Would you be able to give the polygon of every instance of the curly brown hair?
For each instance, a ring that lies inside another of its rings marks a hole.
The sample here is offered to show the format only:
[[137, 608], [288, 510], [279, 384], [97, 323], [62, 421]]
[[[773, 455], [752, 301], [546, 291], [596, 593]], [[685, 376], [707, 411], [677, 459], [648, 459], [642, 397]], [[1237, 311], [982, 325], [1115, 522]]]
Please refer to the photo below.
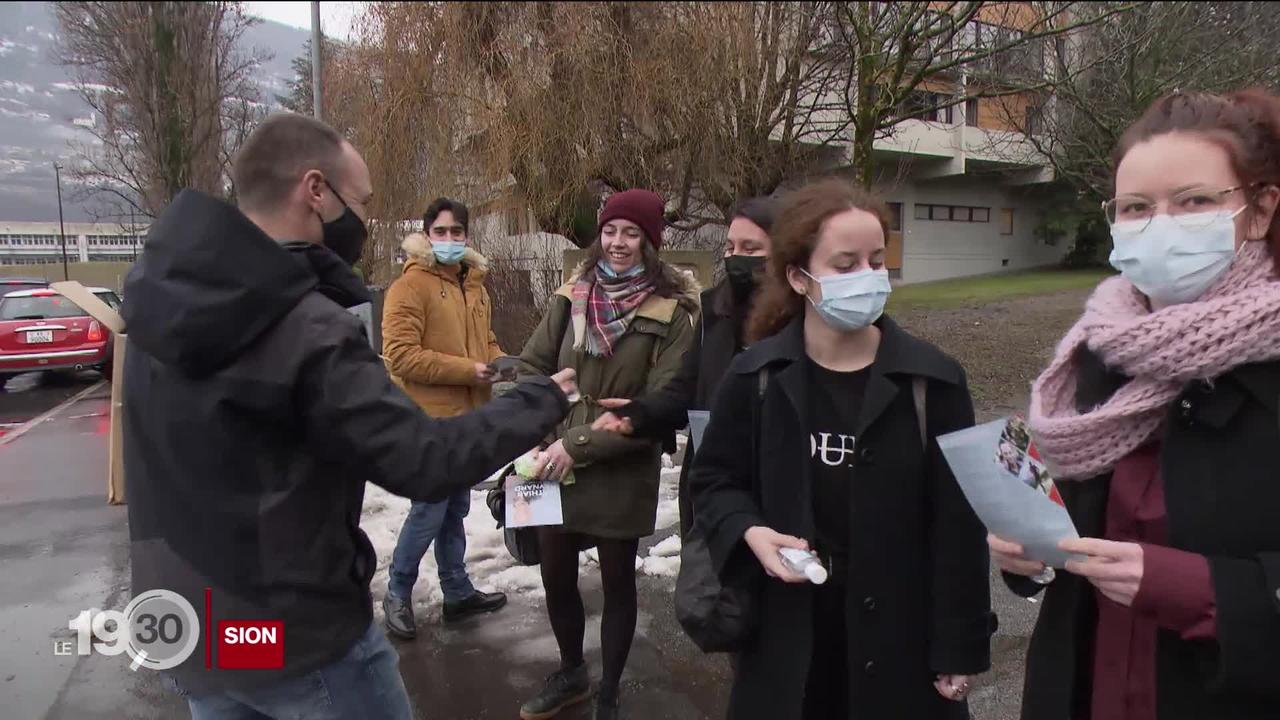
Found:
[[748, 323], [748, 340], [754, 342], [777, 333], [803, 311], [804, 298], [795, 292], [787, 279], [787, 269], [792, 266], [807, 268], [823, 224], [831, 217], [851, 209], [867, 211], [876, 216], [887, 239], [890, 223], [887, 206], [875, 195], [842, 178], [832, 177], [809, 183], [783, 196], [780, 209], [773, 226], [772, 247], [765, 274], [758, 291]]

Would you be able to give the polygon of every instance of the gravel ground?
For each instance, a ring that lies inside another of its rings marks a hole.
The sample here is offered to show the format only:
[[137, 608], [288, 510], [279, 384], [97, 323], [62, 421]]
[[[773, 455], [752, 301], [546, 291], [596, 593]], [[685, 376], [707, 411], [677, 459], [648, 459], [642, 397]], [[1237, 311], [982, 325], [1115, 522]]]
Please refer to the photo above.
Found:
[[[1016, 412], [1026, 412], [1031, 382], [1048, 361], [1058, 341], [1081, 312], [1088, 291], [1072, 290], [976, 306], [908, 312], [895, 318], [908, 330], [934, 343], [959, 360], [966, 369], [980, 422]], [[1023, 663], [1027, 644], [1039, 605], [1010, 594], [993, 570], [992, 583], [992, 602], [1001, 625], [993, 643], [993, 670], [982, 678], [971, 696], [971, 711], [976, 720], [1015, 720], [1019, 715], [1023, 677]]]

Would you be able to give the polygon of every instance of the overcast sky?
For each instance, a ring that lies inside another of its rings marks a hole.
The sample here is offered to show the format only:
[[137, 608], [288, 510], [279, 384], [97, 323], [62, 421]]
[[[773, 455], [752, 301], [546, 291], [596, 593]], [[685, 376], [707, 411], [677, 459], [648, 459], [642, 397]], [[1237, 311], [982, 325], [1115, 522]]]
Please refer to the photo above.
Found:
[[[246, 9], [250, 14], [298, 28], [311, 30], [311, 2], [244, 2]], [[326, 35], [343, 40], [349, 39], [353, 17], [364, 2], [320, 2], [322, 28]]]

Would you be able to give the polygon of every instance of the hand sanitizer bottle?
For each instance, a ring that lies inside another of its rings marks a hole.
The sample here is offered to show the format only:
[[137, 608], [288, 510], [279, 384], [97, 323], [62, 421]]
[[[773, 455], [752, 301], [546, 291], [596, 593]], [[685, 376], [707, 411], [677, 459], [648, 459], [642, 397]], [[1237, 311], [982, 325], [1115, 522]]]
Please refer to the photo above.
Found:
[[785, 566], [794, 573], [805, 576], [810, 582], [816, 585], [820, 585], [826, 582], [829, 576], [827, 569], [823, 567], [817, 556], [808, 551], [792, 548], [780, 548], [779, 553]]

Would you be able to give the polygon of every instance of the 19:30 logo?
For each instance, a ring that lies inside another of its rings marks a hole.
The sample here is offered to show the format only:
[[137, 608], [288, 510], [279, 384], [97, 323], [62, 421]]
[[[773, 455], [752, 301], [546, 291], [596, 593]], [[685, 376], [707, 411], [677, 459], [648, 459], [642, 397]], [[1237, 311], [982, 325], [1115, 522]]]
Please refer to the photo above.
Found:
[[[122, 611], [90, 609], [82, 612], [70, 621], [68, 627], [77, 632], [75, 654], [88, 656], [93, 650], [110, 657], [126, 652], [132, 660], [131, 670], [145, 667], [155, 670], [171, 669], [186, 660], [194, 651], [200, 636], [199, 619], [192, 605], [177, 593], [167, 590], [149, 590], [138, 595]], [[68, 642], [61, 647], [55, 643], [55, 654], [71, 654]]]

